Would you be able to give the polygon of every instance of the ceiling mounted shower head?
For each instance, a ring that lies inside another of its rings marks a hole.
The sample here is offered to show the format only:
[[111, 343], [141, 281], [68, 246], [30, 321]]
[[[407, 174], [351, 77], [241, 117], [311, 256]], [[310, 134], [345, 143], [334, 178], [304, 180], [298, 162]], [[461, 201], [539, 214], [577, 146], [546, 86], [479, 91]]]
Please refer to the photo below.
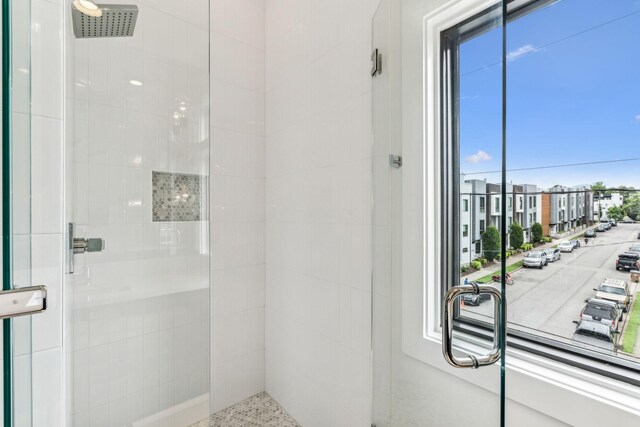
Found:
[[[92, 2], [85, 0], [75, 0], [72, 6], [72, 16], [74, 33], [77, 38], [120, 37], [128, 37], [133, 36], [138, 14], [138, 7], [134, 5], [120, 5], [116, 4], [102, 5], [94, 5], [101, 15], [93, 15], [86, 13], [88, 3], [93, 4]], [[76, 4], [80, 4], [81, 9]]]

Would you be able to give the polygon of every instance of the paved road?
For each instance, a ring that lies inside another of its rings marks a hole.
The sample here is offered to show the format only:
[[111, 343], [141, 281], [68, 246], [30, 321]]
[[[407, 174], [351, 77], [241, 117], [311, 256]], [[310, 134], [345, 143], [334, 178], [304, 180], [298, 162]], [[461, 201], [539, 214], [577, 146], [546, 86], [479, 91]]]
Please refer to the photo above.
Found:
[[[637, 285], [629, 280], [629, 273], [615, 270], [615, 262], [619, 253], [624, 252], [632, 243], [640, 243], [636, 238], [640, 225], [636, 224], [620, 224], [606, 232], [600, 233], [586, 247], [582, 241], [582, 246], [571, 253], [563, 253], [561, 259], [541, 269], [522, 269], [512, 274], [516, 284], [507, 288], [508, 318], [509, 324], [546, 332], [553, 335], [568, 338], [572, 336], [575, 325], [571, 322], [577, 319], [579, 313], [584, 306], [585, 299], [596, 296], [593, 290], [604, 278], [626, 279], [635, 295]], [[466, 307], [469, 311], [488, 316], [492, 315], [492, 304], [484, 303], [478, 307]]]

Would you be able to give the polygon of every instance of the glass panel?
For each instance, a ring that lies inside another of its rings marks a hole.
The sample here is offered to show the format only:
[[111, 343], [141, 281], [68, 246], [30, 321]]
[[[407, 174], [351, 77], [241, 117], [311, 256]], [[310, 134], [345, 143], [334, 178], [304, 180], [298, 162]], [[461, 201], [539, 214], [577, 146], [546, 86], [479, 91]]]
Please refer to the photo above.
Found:
[[372, 22], [372, 36], [373, 48], [378, 50], [383, 57], [383, 71], [372, 79], [372, 127], [373, 149], [373, 231], [372, 242], [373, 248], [372, 305], [372, 342], [373, 362], [372, 419], [375, 426], [382, 427], [390, 425], [391, 407], [391, 326], [390, 316], [391, 302], [391, 277], [392, 237], [391, 218], [392, 204], [390, 191], [392, 174], [389, 164], [389, 153], [401, 152], [393, 145], [398, 143], [391, 138], [390, 99], [391, 92], [389, 63], [386, 56], [390, 46], [390, 1], [382, 0]]
[[70, 425], [81, 426], [116, 425], [188, 425], [209, 416], [209, 62], [208, 0], [186, 0], [170, 2], [137, 1], [138, 15], [132, 37], [81, 38], [70, 35], [67, 48], [70, 59], [67, 101], [69, 122], [66, 157], [74, 172], [68, 181], [67, 216], [74, 225], [75, 238], [104, 238], [105, 250], [74, 255], [74, 273], [66, 275], [70, 371], [68, 390]]
[[[451, 286], [462, 285], [472, 272], [470, 264], [485, 254], [494, 264], [500, 255], [500, 236], [506, 227], [502, 223], [507, 198], [501, 195], [503, 100], [503, 60], [502, 3], [498, 1], [492, 9], [472, 17], [440, 34], [439, 43], [427, 42], [440, 48], [440, 87], [437, 95], [441, 122], [437, 124], [441, 138], [436, 142], [438, 155], [436, 184], [438, 217], [426, 219], [438, 223], [439, 236], [430, 235], [426, 238], [437, 242], [439, 254], [429, 253], [430, 265], [441, 266], [438, 291], [444, 292]], [[373, 78], [372, 87], [373, 179], [374, 217], [373, 240], [373, 413], [375, 426], [406, 425], [428, 425], [434, 421], [416, 408], [428, 393], [421, 389], [425, 368], [403, 354], [403, 343], [411, 347], [423, 337], [406, 336], [405, 322], [415, 320], [402, 311], [406, 306], [402, 292], [401, 221], [403, 200], [402, 172], [391, 169], [389, 155], [401, 153], [394, 114], [397, 110], [399, 79], [392, 61], [394, 44], [393, 21], [394, 11], [391, 3], [383, 0], [373, 20], [373, 49], [378, 48], [383, 56], [382, 73]], [[475, 405], [463, 404], [463, 413], [470, 414], [481, 410], [483, 422], [500, 425], [503, 420], [504, 395], [500, 392], [500, 399], [492, 399]], [[493, 312], [492, 297], [472, 295], [458, 298], [456, 312], [486, 320], [485, 309]], [[488, 169], [497, 177], [497, 184], [492, 185], [476, 175]], [[483, 245], [481, 235], [489, 232], [496, 236], [496, 246]], [[450, 424], [463, 423], [464, 415], [448, 414], [447, 419]], [[456, 356], [465, 356], [458, 335], [454, 335]], [[500, 390], [500, 369], [495, 369], [495, 386]], [[427, 306], [421, 311], [434, 309], [431, 301], [426, 301]], [[441, 354], [424, 354], [425, 358], [441, 357]], [[421, 159], [410, 158], [404, 161], [414, 164]]]
[[[4, 52], [8, 54], [5, 59], [3, 79], [10, 79], [10, 83], [5, 81], [3, 85], [3, 194], [2, 201], [5, 232], [7, 225], [9, 237], [2, 246], [5, 289], [28, 286], [32, 286], [31, 269], [31, 112], [30, 108], [31, 42], [31, 20], [30, 1], [3, 1], [3, 16], [10, 19], [3, 20]], [[3, 320], [3, 357], [5, 385], [3, 389], [3, 413], [5, 425], [31, 425], [32, 410], [31, 391], [31, 316]]]
[[[511, 213], [520, 228], [514, 226], [511, 247], [527, 241], [546, 252], [545, 268], [537, 269], [524, 268], [513, 271], [515, 285], [509, 288], [509, 325], [512, 330], [531, 333], [579, 349], [634, 362], [640, 361], [640, 345], [634, 345], [638, 337], [639, 304], [633, 304], [640, 290], [633, 270], [638, 269], [636, 244], [640, 226], [634, 223], [640, 210], [637, 173], [640, 114], [636, 101], [640, 93], [637, 77], [637, 45], [640, 38], [640, 4], [636, 1], [566, 0], [537, 8], [509, 22], [508, 59], [508, 181], [515, 184], [508, 189], [517, 197], [523, 193], [532, 203]], [[601, 311], [601, 316], [590, 316], [591, 306], [604, 306], [608, 302], [619, 303], [621, 310]], [[523, 257], [519, 254], [512, 257], [514, 267]], [[606, 301], [587, 303], [594, 297]]]

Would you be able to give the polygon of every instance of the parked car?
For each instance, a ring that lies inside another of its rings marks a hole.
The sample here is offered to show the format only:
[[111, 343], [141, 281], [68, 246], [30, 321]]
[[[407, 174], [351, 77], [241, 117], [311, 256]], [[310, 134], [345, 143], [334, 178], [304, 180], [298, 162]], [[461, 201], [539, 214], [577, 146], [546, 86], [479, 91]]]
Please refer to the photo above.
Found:
[[604, 227], [607, 231], [611, 229], [611, 227], [612, 227], [610, 222], [608, 221], [607, 221], [600, 224], [604, 226]]
[[600, 322], [609, 326], [614, 330], [618, 330], [618, 324], [622, 317], [623, 311], [614, 303], [604, 300], [594, 299], [587, 300], [588, 301], [580, 313], [579, 318], [579, 322], [584, 320]]
[[623, 312], [627, 312], [631, 302], [631, 294], [629, 290], [629, 287], [626, 281], [617, 279], [612, 279], [606, 278], [597, 288], [593, 288], [596, 292], [596, 298], [615, 302], [622, 308]]
[[573, 249], [579, 248], [581, 245], [580, 241], [578, 240], [570, 240], [571, 244], [572, 242]]
[[560, 249], [556, 248], [550, 248], [543, 250], [546, 255], [548, 261], [550, 262], [554, 262], [560, 259], [561, 257]]
[[635, 244], [631, 246], [630, 246], [628, 250], [628, 252], [635, 252], [640, 253], [640, 244]]
[[640, 253], [628, 251], [618, 255], [618, 259], [616, 261], [616, 270], [640, 270]]
[[638, 232], [637, 235], [637, 239], [640, 239], [640, 232]]
[[612, 329], [608, 326], [600, 322], [591, 321], [583, 320], [585, 321], [574, 322], [578, 324], [571, 339], [577, 342], [593, 346], [607, 350], [614, 351], [616, 347], [618, 332]]
[[540, 269], [544, 266], [548, 264], [548, 260], [545, 252], [541, 251], [531, 251], [525, 255], [523, 261], [523, 267], [536, 267]]
[[596, 232], [603, 232], [607, 231], [607, 228], [603, 225], [605, 224], [599, 224], [595, 229]]
[[558, 249], [562, 252], [572, 252], [574, 248], [574, 244], [570, 241], [563, 241], [558, 244]]
[[480, 294], [462, 294], [460, 298], [462, 302], [463, 302], [465, 306], [479, 306], [482, 302], [487, 301], [491, 299], [491, 295], [487, 293]]
[[616, 221], [612, 219], [612, 220], [609, 221], [609, 222], [612, 227], [616, 227], [617, 226], [617, 222]]
[[584, 237], [589, 238], [594, 238], [596, 237], [596, 233], [593, 228], [588, 230], [586, 230], [584, 234]]
[[617, 302], [598, 298], [587, 298], [585, 301], [586, 304], [590, 304], [590, 303], [602, 305], [607, 305], [616, 309], [617, 309], [619, 317], [618, 320], [622, 320], [623, 318], [624, 313], [621, 306]]

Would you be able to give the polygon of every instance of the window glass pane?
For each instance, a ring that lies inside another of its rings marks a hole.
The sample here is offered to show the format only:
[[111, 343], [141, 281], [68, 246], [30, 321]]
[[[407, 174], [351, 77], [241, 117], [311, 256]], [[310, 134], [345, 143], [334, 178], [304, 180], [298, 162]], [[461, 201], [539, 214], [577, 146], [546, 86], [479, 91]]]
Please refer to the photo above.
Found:
[[[640, 1], [567, 0], [548, 3], [510, 20], [507, 54], [507, 210], [501, 213], [500, 154], [501, 127], [494, 124], [501, 91], [495, 74], [501, 71], [499, 58], [488, 48], [499, 32], [491, 29], [466, 40], [459, 45], [458, 99], [460, 194], [472, 194], [469, 218], [471, 242], [465, 241], [462, 246], [474, 248], [469, 259], [495, 257], [495, 244], [484, 238], [494, 226], [498, 230], [502, 214], [506, 217], [509, 251], [508, 267], [515, 284], [507, 288], [509, 331], [533, 334], [570, 347], [634, 362], [640, 361], [640, 343], [636, 344], [640, 311], [640, 288], [636, 271], [640, 267], [640, 179], [636, 171], [640, 162], [640, 104], [640, 81], [637, 77], [640, 55], [632, 54], [640, 44]], [[611, 302], [621, 314], [617, 322], [599, 323], [606, 308], [586, 319], [581, 315], [592, 298]], [[492, 304], [465, 305], [462, 317], [489, 320]], [[490, 261], [463, 278], [488, 282], [500, 268]], [[517, 197], [516, 207], [512, 207], [512, 197]], [[490, 208], [485, 213], [485, 197]]]

